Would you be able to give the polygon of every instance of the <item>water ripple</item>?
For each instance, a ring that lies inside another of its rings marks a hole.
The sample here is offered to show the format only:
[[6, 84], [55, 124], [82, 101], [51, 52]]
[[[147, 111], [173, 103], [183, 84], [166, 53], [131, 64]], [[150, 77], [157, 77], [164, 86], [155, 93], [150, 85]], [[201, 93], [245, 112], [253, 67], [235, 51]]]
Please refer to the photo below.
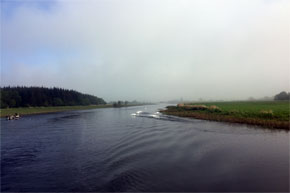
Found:
[[148, 191], [168, 191], [211, 192], [215, 191], [248, 192], [282, 191], [287, 192], [289, 188], [289, 133], [271, 132], [238, 125], [233, 125], [207, 121], [163, 115], [156, 112], [161, 106], [118, 108], [68, 112], [27, 117], [14, 122], [1, 121], [1, 190], [15, 192], [72, 192]]

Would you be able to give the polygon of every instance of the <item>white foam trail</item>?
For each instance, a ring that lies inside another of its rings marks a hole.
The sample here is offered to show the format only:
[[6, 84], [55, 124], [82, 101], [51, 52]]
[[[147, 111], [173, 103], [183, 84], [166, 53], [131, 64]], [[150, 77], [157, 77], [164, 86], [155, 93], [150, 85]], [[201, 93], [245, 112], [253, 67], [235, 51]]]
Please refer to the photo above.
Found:
[[160, 116], [155, 114], [151, 115], [153, 118], [160, 118]]

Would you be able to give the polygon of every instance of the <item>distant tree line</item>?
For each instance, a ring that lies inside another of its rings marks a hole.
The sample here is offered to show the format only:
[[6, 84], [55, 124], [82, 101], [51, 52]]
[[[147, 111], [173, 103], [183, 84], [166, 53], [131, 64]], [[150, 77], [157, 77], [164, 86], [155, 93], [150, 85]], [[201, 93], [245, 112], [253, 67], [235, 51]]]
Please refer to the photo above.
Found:
[[95, 96], [87, 94], [83, 94], [77, 91], [59, 88], [29, 87], [21, 87], [6, 87], [0, 88], [0, 92], [1, 102], [0, 107], [3, 108], [26, 107], [49, 106], [65, 106], [86, 105], [92, 105], [107, 104], [104, 100]]
[[275, 95], [274, 100], [290, 100], [290, 93], [288, 92], [287, 94], [284, 90], [283, 92], [278, 93], [280, 94]]
[[110, 102], [110, 105], [111, 103], [113, 107], [124, 107], [128, 106], [141, 105], [150, 105], [154, 103], [144, 102], [139, 102], [135, 100], [133, 101], [122, 101], [120, 100], [115, 102]]
[[113, 107], [119, 107], [128, 106], [129, 102], [127, 101], [116, 101], [118, 102], [113, 102]]

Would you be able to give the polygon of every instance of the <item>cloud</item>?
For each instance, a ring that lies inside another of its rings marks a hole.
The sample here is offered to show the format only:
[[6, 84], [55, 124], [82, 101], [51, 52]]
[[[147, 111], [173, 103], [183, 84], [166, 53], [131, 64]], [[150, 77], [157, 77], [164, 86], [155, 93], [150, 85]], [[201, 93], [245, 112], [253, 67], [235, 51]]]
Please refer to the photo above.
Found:
[[126, 1], [111, 0], [107, 1], [55, 1], [48, 9], [27, 3], [14, 9], [9, 18], [2, 17], [1, 49], [2, 57], [2, 85], [38, 85], [57, 86], [75, 89], [84, 92], [98, 95], [108, 100], [124, 99], [131, 100], [163, 100], [181, 97], [191, 99], [202, 97], [210, 99], [232, 98], [236, 99], [254, 96], [272, 95], [282, 90], [289, 89], [289, 1], [240, 0], [236, 1], [226, 0], [215, 1], [207, 0], [188, 1], [190, 0], [174, 1], [170, 0]]

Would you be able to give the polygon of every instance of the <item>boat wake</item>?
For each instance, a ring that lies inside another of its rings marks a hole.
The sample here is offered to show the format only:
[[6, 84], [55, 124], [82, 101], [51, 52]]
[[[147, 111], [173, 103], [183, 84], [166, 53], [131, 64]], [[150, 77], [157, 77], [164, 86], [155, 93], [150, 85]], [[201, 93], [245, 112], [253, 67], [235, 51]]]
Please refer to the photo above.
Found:
[[163, 114], [159, 112], [158, 111], [153, 113], [142, 111], [138, 111], [136, 112], [131, 114], [132, 117], [137, 117], [150, 118], [162, 120], [173, 121], [185, 122], [190, 121], [184, 118], [174, 116], [166, 115]]

